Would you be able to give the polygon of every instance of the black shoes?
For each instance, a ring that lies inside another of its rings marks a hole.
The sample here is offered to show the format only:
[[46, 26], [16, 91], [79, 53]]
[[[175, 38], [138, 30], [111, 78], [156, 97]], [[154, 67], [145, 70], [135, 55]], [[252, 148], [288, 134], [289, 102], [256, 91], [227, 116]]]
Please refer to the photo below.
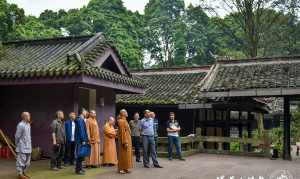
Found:
[[181, 158], [178, 159], [181, 161], [186, 161], [186, 159], [181, 157]]
[[154, 168], [164, 168], [162, 166], [158, 165], [154, 165]]
[[78, 175], [85, 175], [85, 173], [82, 169], [81, 171], [76, 171], [75, 173]]
[[148, 165], [144, 165], [145, 168], [150, 168], [150, 166]]

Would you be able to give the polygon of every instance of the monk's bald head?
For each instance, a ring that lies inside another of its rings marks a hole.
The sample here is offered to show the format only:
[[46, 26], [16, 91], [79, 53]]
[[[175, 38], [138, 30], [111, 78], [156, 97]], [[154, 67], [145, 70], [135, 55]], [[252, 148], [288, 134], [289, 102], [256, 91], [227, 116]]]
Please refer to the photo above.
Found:
[[21, 113], [21, 116], [22, 120], [23, 120], [29, 123], [31, 121], [30, 117], [31, 117], [29, 112], [24, 111], [24, 112]]
[[128, 114], [126, 110], [125, 109], [121, 109], [123, 110], [120, 110], [120, 116], [124, 117], [128, 117]]
[[110, 123], [108, 124], [114, 125], [115, 121], [115, 118], [113, 117], [109, 117], [108, 122]]

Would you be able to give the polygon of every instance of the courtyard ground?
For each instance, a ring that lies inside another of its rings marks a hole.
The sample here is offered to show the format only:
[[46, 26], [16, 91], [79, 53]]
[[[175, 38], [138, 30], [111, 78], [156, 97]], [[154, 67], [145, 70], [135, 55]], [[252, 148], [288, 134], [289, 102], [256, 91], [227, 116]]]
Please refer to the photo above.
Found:
[[[280, 170], [289, 170], [294, 177], [294, 179], [300, 179], [300, 160], [297, 159], [293, 161], [284, 161], [280, 159], [276, 160], [272, 160], [265, 158], [246, 157], [222, 155], [203, 154], [199, 154], [187, 158], [187, 161], [184, 162], [176, 160], [170, 161], [160, 158], [159, 160], [164, 169], [159, 169], [153, 168], [147, 169], [143, 167], [141, 163], [137, 163], [131, 174], [123, 175], [116, 173], [116, 168], [104, 168], [88, 170], [85, 176], [77, 176], [73, 174], [73, 168], [69, 167], [60, 172], [53, 172], [48, 170], [48, 160], [43, 161], [33, 162], [29, 173], [32, 177], [32, 179], [48, 179], [52, 178], [69, 179], [73, 178], [90, 179], [146, 179], [150, 178], [155, 179], [216, 179], [221, 176], [235, 176], [240, 178], [240, 176], [247, 177], [256, 176], [254, 177], [262, 176], [266, 179], [273, 173]], [[0, 160], [0, 178], [7, 179], [12, 179], [16, 178], [15, 176], [14, 161], [10, 161]]]

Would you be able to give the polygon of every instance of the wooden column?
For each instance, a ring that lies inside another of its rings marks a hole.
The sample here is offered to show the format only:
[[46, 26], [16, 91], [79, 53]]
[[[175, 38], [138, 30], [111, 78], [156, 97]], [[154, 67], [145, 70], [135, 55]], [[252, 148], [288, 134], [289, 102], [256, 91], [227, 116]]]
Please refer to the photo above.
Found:
[[291, 151], [290, 134], [290, 101], [289, 97], [285, 96], [284, 99], [284, 123], [283, 127], [284, 127], [283, 146], [283, 159], [286, 160], [291, 160]]
[[239, 135], [240, 138], [244, 137], [243, 136], [243, 125], [241, 121], [241, 111], [239, 111], [238, 125]]
[[[249, 111], [247, 114], [247, 122], [248, 120], [247, 124], [248, 136], [248, 138], [252, 138], [252, 128], [251, 123], [253, 122], [253, 118], [252, 117], [250, 118], [251, 113]], [[251, 144], [248, 144], [248, 152], [251, 152], [252, 146]]]
[[73, 87], [73, 109], [76, 114], [79, 113], [79, 109], [80, 111], [79, 106], [79, 86], [78, 84], [74, 84]]
[[[213, 110], [213, 118], [215, 126], [214, 127], [214, 136], [217, 136], [217, 132], [216, 119], [216, 110]], [[218, 149], [218, 143], [216, 142], [214, 143], [215, 149]]]
[[[226, 137], [230, 137], [230, 126], [231, 128], [230, 123], [230, 111], [228, 108], [226, 111], [226, 119], [225, 117], [226, 123], [225, 121], [226, 129]], [[230, 150], [230, 143], [226, 143], [224, 147], [226, 151], [227, 150]]]
[[196, 132], [196, 120], [198, 120], [197, 115], [196, 113], [197, 109], [192, 109], [193, 117], [193, 122], [192, 120], [193, 124], [192, 123], [193, 127], [192, 125], [193, 129], [192, 127], [192, 133], [195, 134]]

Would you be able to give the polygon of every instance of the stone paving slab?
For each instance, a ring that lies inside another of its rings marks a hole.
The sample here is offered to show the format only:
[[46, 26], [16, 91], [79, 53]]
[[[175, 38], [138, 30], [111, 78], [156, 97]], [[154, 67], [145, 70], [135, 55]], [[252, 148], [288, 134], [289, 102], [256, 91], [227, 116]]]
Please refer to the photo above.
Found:
[[273, 173], [280, 170], [289, 170], [292, 174], [295, 179], [300, 179], [300, 161], [285, 161], [280, 159], [276, 160], [272, 160], [264, 158], [244, 157], [217, 155], [203, 154], [199, 154], [191, 157], [187, 158], [187, 161], [183, 162], [177, 160], [169, 161], [165, 159], [160, 159], [160, 163], [165, 167], [162, 169], [158, 169], [154, 168], [148, 169], [142, 167], [142, 164], [136, 164], [136, 168], [129, 174], [123, 175], [117, 174], [115, 170], [111, 170], [111, 171], [101, 175], [103, 177], [106, 179], [146, 179], [150, 178], [157, 179], [216, 179], [221, 176], [227, 176], [223, 179], [226, 179], [230, 176], [237, 176], [233, 179], [239, 179], [242, 175], [246, 179], [253, 176], [258, 179], [259, 176], [261, 176], [265, 179], [269, 179], [269, 176]]
[[[166, 179], [216, 179], [221, 176], [227, 176], [223, 179], [227, 179], [230, 176], [237, 176], [231, 179], [239, 179], [242, 175], [246, 179], [249, 177], [255, 176], [255, 178], [250, 178], [251, 179], [258, 179], [258, 176], [262, 176], [266, 179], [270, 179], [269, 176], [273, 173], [280, 170], [289, 170], [295, 179], [300, 179], [300, 160], [290, 161], [285, 161], [280, 159], [276, 160], [272, 160], [265, 158], [263, 158], [223, 155], [205, 154], [198, 154], [187, 158], [187, 161], [184, 162], [176, 160], [170, 161], [160, 158], [159, 160], [164, 169], [159, 169], [153, 168], [147, 169], [143, 167], [142, 163], [135, 163], [135, 168], [133, 169], [131, 174], [122, 175], [117, 173], [115, 167], [109, 168], [105, 167], [100, 169], [96, 169], [92, 171], [88, 170], [86, 176], [77, 176], [73, 175], [72, 168], [66, 170], [65, 173], [68, 173], [68, 176], [57, 173], [57, 176], [50, 171], [51, 176], [55, 176], [54, 178], [60, 178], [65, 179], [69, 178], [92, 179]], [[15, 178], [15, 161], [6, 161], [0, 160], [0, 179]], [[44, 160], [41, 162], [45, 165], [39, 170], [48, 170]], [[30, 173], [35, 175], [36, 172], [34, 166], [33, 166]], [[40, 161], [32, 163], [34, 165], [38, 165]], [[38, 176], [34, 176], [31, 178], [35, 178]], [[48, 175], [48, 177], [53, 178]]]

